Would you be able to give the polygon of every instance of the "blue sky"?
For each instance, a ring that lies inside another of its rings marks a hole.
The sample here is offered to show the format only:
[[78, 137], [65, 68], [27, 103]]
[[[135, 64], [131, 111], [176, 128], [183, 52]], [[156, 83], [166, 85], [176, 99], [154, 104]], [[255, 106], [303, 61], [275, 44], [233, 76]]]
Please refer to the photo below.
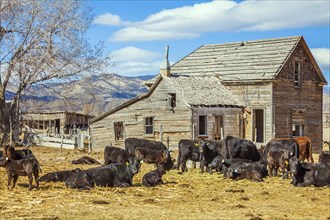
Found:
[[305, 0], [295, 1], [231, 1], [227, 0], [215, 1], [159, 1], [155, 0], [149, 1], [111, 1], [90, 1], [95, 17], [93, 25], [89, 30], [87, 35], [91, 42], [95, 43], [102, 40], [105, 44], [105, 53], [110, 56], [115, 65], [105, 72], [114, 73], [126, 76], [153, 75], [157, 74], [164, 55], [164, 49], [167, 44], [170, 48], [169, 57], [171, 65], [204, 44], [232, 42], [302, 35], [306, 41], [329, 83], [330, 79], [330, 1]]

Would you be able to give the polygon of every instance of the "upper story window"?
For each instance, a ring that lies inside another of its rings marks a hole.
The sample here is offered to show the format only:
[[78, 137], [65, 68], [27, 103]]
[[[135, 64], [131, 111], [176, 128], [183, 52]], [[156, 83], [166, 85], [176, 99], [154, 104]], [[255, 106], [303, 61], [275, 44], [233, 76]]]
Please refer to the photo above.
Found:
[[145, 126], [144, 124], [145, 128], [145, 134], [153, 134], [153, 119], [155, 118], [151, 117], [146, 117], [145, 120]]
[[207, 116], [205, 115], [200, 115], [199, 118], [199, 135], [207, 135]]
[[114, 128], [115, 136], [115, 140], [123, 140], [123, 132], [124, 128], [123, 126], [123, 122], [114, 122]]
[[174, 93], [170, 93], [169, 95], [168, 93], [167, 99], [168, 103], [167, 104], [170, 109], [174, 109], [176, 106], [176, 94]]
[[295, 61], [294, 66], [294, 86], [297, 87], [301, 87], [301, 62], [297, 61]]
[[304, 136], [304, 125], [293, 124], [292, 127], [292, 135], [293, 137]]

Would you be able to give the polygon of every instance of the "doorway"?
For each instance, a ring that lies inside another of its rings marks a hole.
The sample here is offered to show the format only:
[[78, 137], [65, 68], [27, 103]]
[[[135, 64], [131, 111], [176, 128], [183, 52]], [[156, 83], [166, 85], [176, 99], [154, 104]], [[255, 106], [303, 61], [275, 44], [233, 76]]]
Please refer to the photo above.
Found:
[[215, 116], [214, 133], [214, 140], [219, 140], [223, 139], [223, 117], [219, 115], [217, 115]]
[[256, 142], [263, 143], [264, 141], [264, 110], [262, 109], [254, 109], [253, 112], [253, 140]]

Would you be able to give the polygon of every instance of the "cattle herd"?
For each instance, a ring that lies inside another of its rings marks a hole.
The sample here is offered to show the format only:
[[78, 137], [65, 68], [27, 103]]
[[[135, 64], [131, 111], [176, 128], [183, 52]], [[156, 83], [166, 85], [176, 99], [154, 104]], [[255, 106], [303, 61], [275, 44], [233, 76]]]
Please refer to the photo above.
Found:
[[172, 159], [170, 150], [161, 142], [135, 138], [126, 138], [125, 143], [125, 149], [107, 145], [104, 150], [104, 165], [94, 159], [86, 156], [71, 162], [75, 164], [94, 164], [99, 166], [84, 170], [78, 168], [74, 169], [47, 173], [39, 178], [39, 173], [42, 172], [41, 167], [33, 152], [29, 149], [18, 150], [11, 146], [5, 146], [2, 154], [0, 151], [0, 166], [5, 168], [8, 178], [7, 188], [14, 187], [19, 176], [28, 176], [29, 182], [29, 191], [33, 186], [33, 177], [36, 183], [36, 188], [39, 189], [39, 182], [64, 182], [67, 187], [81, 190], [90, 189], [96, 186], [103, 187], [129, 187], [133, 185], [133, 177], [140, 171], [140, 167], [143, 162], [155, 165], [155, 169], [145, 174], [142, 179], [142, 185], [149, 187], [163, 184], [162, 176], [172, 169], [177, 169], [183, 173], [187, 172], [187, 160], [192, 161], [196, 169], [196, 162], [199, 163], [201, 173], [206, 172], [210, 173], [215, 172], [222, 173], [224, 177], [235, 180], [246, 179], [259, 182], [267, 176], [271, 177], [280, 175], [284, 178], [292, 178], [291, 184], [295, 186], [330, 186], [330, 152], [322, 152], [319, 156], [318, 163], [314, 163], [312, 155], [312, 146], [308, 137], [286, 138], [276, 138], [271, 140], [264, 146], [258, 149], [254, 143], [248, 140], [237, 137], [228, 136], [223, 140], [216, 141], [210, 140], [193, 140], [183, 139], [179, 141], [177, 163]]

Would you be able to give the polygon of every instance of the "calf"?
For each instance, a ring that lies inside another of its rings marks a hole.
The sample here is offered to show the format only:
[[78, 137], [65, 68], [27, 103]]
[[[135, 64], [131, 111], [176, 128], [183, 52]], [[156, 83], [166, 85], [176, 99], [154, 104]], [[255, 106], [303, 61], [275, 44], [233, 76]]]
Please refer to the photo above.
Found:
[[39, 182], [64, 182], [71, 176], [81, 171], [79, 168], [75, 168], [77, 169], [61, 171], [53, 172], [48, 173], [41, 177], [40, 176]]
[[233, 159], [224, 159], [223, 162], [224, 167], [223, 165], [224, 176], [235, 180], [245, 179], [249, 179], [255, 181], [263, 181], [263, 177], [267, 176], [267, 171], [266, 164], [262, 163], [261, 161], [257, 162], [255, 162], [245, 159], [235, 158]]
[[137, 147], [141, 147], [153, 150], [162, 150], [164, 151], [168, 149], [166, 147], [162, 142], [158, 141], [149, 140], [137, 138], [127, 138], [125, 141], [125, 148], [128, 152], [130, 156], [135, 156], [135, 150]]
[[136, 157], [140, 160], [142, 160], [147, 163], [154, 163], [157, 165], [155, 166], [159, 166], [164, 163], [165, 163], [167, 158], [166, 159], [167, 153], [162, 150], [154, 150], [148, 149], [141, 147], [139, 147], [135, 149], [135, 153]]
[[98, 161], [92, 158], [87, 156], [84, 156], [76, 160], [72, 160], [72, 164], [87, 164], [91, 165], [93, 164], [100, 165], [102, 164]]
[[223, 158], [222, 156], [216, 156], [210, 164], [208, 164], [208, 166], [210, 169], [214, 169], [220, 171], [221, 173], [223, 166], [223, 162], [222, 164]]
[[18, 160], [13, 160], [6, 157], [7, 158], [3, 158], [0, 162], [0, 166], [6, 167], [5, 168], [7, 173], [8, 179], [8, 183], [7, 185], [9, 189], [12, 179], [13, 181], [13, 186], [11, 187], [15, 187], [17, 181], [19, 176], [28, 176], [29, 180], [29, 190], [33, 189], [32, 188], [33, 176], [34, 176], [36, 182], [36, 186], [37, 190], [39, 187], [39, 183], [38, 179], [39, 173], [39, 164], [36, 158], [30, 158]]
[[90, 189], [96, 186], [107, 187], [105, 186], [114, 187], [128, 187], [133, 185], [133, 176], [140, 171], [140, 162], [137, 158], [131, 157], [128, 162], [124, 163], [118, 163], [110, 164], [85, 170], [81, 170], [81, 171], [69, 177], [66, 181], [66, 187], [71, 188], [76, 188], [80, 190], [85, 189]]
[[292, 181], [291, 183], [295, 186], [303, 187], [305, 186], [309, 186], [313, 185], [317, 187], [330, 186], [330, 164], [317, 164], [302, 162], [299, 161], [298, 158], [292, 157], [294, 158], [290, 158], [290, 169], [293, 175], [292, 177]]
[[324, 151], [319, 155], [319, 160], [317, 161], [321, 164], [330, 164], [330, 151], [326, 152]]
[[223, 140], [218, 141], [206, 140], [201, 140], [200, 143], [202, 154], [200, 167], [201, 169], [201, 173], [205, 172], [204, 171], [204, 167], [207, 167], [208, 172], [211, 173], [212, 173], [212, 169], [209, 169], [208, 165], [213, 161], [216, 156], [222, 156], [222, 151], [225, 144], [225, 141]]
[[145, 174], [142, 179], [142, 185], [145, 186], [149, 187], [158, 185], [163, 184], [162, 176], [166, 173], [166, 171], [163, 165], [161, 165], [156, 169]]
[[128, 161], [129, 155], [129, 153], [124, 149], [117, 147], [110, 146], [106, 146], [104, 152], [104, 164], [117, 163], [123, 163], [127, 161]]
[[289, 158], [288, 151], [284, 150], [272, 149], [268, 152], [267, 158], [268, 168], [268, 173], [270, 177], [275, 176], [273, 175], [277, 176], [278, 172], [278, 169], [281, 168], [281, 171], [284, 179], [284, 177], [288, 178], [288, 169], [289, 171], [288, 162]]
[[175, 167], [179, 170], [181, 166], [182, 173], [183, 172], [187, 172], [188, 170], [186, 164], [187, 161], [190, 160], [194, 162], [194, 167], [196, 167], [196, 162], [200, 162], [200, 147], [198, 141], [185, 139], [181, 139], [178, 144], [178, 150], [177, 167]]

